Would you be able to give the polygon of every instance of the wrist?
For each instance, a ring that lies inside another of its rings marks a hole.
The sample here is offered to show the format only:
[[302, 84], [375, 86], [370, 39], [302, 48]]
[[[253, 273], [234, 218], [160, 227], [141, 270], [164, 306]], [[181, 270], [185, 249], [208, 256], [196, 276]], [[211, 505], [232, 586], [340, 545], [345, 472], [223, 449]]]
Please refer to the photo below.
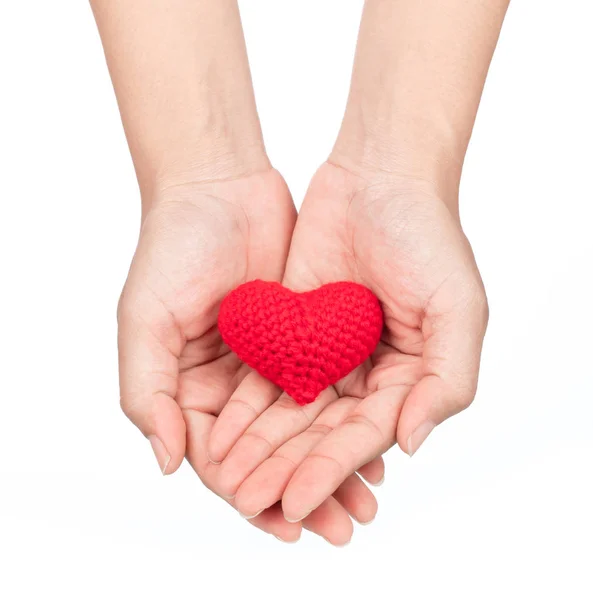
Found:
[[168, 189], [187, 184], [206, 185], [215, 182], [237, 180], [269, 169], [271, 165], [261, 139], [247, 136], [241, 137], [225, 138], [226, 133], [218, 133], [211, 136], [204, 136], [198, 141], [181, 144], [185, 152], [180, 156], [175, 149], [161, 166], [143, 177], [138, 176], [142, 197], [158, 197]]
[[361, 22], [348, 104], [340, 134], [330, 160], [361, 170], [390, 173], [429, 182], [450, 202], [456, 199], [462, 166], [491, 57], [494, 49], [509, 0], [460, 4], [451, 0], [429, 0], [418, 2], [366, 0]]
[[220, 107], [209, 107], [203, 102], [202, 107], [183, 120], [183, 125], [176, 130], [170, 129], [155, 141], [151, 149], [150, 157], [146, 157], [141, 148], [134, 148], [134, 142], [129, 140], [142, 197], [148, 199], [157, 197], [166, 189], [188, 183], [201, 184], [216, 181], [238, 179], [270, 168], [270, 163], [266, 153], [257, 114], [249, 112], [238, 107], [228, 112]]
[[171, 3], [164, 2], [148, 3], [142, 1], [92, 0], [92, 6], [101, 35], [122, 118], [143, 198], [154, 196], [161, 188], [189, 181], [207, 181], [236, 178], [268, 167], [256, 108], [237, 0], [181, 0]]
[[329, 159], [332, 163], [366, 179], [377, 180], [397, 179], [417, 182], [443, 199], [449, 206], [456, 206], [465, 151], [464, 143], [456, 143], [453, 135], [444, 126], [440, 130], [435, 124], [398, 116], [395, 111], [381, 115], [379, 111], [372, 111], [373, 117], [367, 118], [368, 112], [359, 106], [355, 107], [349, 104], [339, 134]]
[[243, 222], [246, 213], [259, 212], [268, 217], [270, 206], [289, 206], [295, 209], [288, 189], [280, 173], [273, 168], [264, 152], [257, 166], [254, 160], [246, 161], [238, 154], [229, 154], [226, 175], [216, 177], [204, 176], [204, 170], [189, 169], [182, 172], [178, 170], [166, 172], [148, 192], [141, 193], [142, 223], [151, 212], [159, 213], [163, 210], [166, 214], [171, 210], [177, 214], [183, 213], [188, 205], [210, 212], [216, 205], [224, 214], [234, 214], [239, 222]]

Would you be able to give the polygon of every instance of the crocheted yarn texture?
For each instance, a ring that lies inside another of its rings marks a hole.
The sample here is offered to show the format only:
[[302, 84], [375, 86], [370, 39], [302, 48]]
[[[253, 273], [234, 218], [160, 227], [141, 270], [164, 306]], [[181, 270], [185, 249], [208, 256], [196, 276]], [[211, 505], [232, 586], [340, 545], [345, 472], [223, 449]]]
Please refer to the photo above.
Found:
[[288, 393], [298, 404], [303, 405], [314, 401], [321, 391], [340, 380], [368, 358], [379, 342], [383, 324], [383, 315], [378, 301], [374, 294], [364, 286], [349, 282], [330, 283], [310, 292], [296, 293], [275, 282], [256, 280], [240, 286], [227, 295], [221, 304], [218, 323], [223, 340], [245, 363]]

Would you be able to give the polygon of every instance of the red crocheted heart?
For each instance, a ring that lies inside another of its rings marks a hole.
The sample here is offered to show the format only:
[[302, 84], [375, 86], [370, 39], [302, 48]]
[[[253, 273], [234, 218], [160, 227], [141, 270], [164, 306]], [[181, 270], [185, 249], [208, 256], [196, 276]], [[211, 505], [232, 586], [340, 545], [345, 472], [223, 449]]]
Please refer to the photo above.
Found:
[[258, 280], [241, 285], [225, 297], [221, 305], [218, 323], [223, 340], [245, 363], [287, 392], [298, 404], [303, 405], [314, 401], [322, 390], [337, 382], [366, 360], [374, 350], [380, 338], [383, 322], [382, 312], [376, 296], [362, 285], [348, 282], [330, 283], [310, 292], [296, 293], [277, 283]]

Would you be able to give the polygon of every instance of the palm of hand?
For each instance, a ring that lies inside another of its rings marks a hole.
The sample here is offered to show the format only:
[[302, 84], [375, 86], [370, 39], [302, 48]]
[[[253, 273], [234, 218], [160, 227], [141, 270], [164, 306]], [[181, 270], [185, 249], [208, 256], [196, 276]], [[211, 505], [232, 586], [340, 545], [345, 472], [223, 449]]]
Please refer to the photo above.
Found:
[[[324, 165], [313, 180], [297, 221], [283, 283], [294, 290], [311, 289], [332, 281], [351, 280], [364, 284], [376, 293], [383, 305], [386, 328], [381, 342], [370, 360], [321, 395], [315, 403], [300, 409], [289, 400], [253, 410], [262, 416], [254, 420], [223, 462], [222, 477], [236, 490], [236, 503], [242, 511], [255, 512], [281, 498], [285, 516], [292, 520], [302, 518], [326, 500], [351, 474], [398, 442], [402, 449], [411, 453], [430, 427], [466, 406], [474, 396], [480, 350], [486, 319], [483, 290], [470, 248], [457, 221], [441, 201], [414, 182], [387, 180], [370, 184], [330, 165]], [[261, 466], [245, 468], [249, 462], [238, 457], [248, 454], [254, 439], [265, 439], [267, 447]], [[283, 429], [278, 415], [291, 406], [293, 414], [304, 414], [306, 419], [290, 419]], [[222, 416], [230, 421], [232, 406]], [[238, 487], [237, 478], [244, 480]]]

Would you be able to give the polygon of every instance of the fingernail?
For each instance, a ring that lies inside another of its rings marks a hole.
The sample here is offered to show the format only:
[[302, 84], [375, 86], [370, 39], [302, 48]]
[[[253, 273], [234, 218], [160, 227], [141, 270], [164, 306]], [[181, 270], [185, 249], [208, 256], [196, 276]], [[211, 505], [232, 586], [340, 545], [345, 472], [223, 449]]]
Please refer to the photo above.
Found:
[[365, 526], [371, 524], [375, 519], [375, 517], [374, 517], [369, 520], [364, 522], [361, 521], [357, 521], [359, 524]]
[[239, 515], [245, 519], [248, 520], [252, 519], [256, 517], [263, 512], [264, 509], [259, 510], [259, 511], [252, 515], [245, 515], [239, 511]]
[[152, 447], [154, 453], [160, 468], [163, 475], [167, 475], [167, 469], [171, 460], [171, 457], [166, 448], [159, 438], [155, 435], [149, 435], [148, 438]]
[[407, 452], [410, 457], [415, 453], [431, 432], [434, 428], [435, 424], [429, 421], [425, 421], [417, 427], [409, 437], [407, 443]]
[[385, 480], [385, 476], [383, 476], [379, 481], [375, 483], [371, 482], [367, 482], [376, 487], [377, 487], [381, 486], [384, 482]]
[[280, 537], [275, 535], [274, 537], [278, 540], [284, 543], [290, 544], [294, 544], [298, 542], [299, 540], [300, 539], [292, 540], [286, 540]]
[[309, 511], [301, 517], [293, 520], [285, 517], [285, 520], [289, 523], [296, 523], [301, 521], [305, 519], [312, 511]]
[[208, 453], [207, 452], [207, 457], [210, 463], [215, 464], [213, 465], [218, 465], [222, 463], [222, 461], [216, 461], [212, 459]]

